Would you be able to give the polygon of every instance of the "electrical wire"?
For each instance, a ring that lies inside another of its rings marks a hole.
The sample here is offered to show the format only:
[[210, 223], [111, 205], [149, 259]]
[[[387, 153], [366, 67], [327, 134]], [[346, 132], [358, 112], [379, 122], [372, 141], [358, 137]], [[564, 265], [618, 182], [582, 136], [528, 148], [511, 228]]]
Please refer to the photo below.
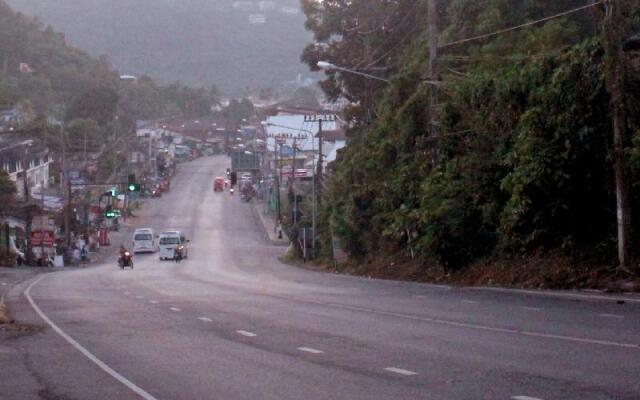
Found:
[[438, 46], [438, 49], [443, 49], [461, 44], [484, 39], [521, 29], [527, 27], [535, 25], [572, 14], [604, 3], [605, 0], [600, 0], [590, 4], [565, 11], [560, 13], [512, 27], [506, 28], [493, 32], [451, 42]]

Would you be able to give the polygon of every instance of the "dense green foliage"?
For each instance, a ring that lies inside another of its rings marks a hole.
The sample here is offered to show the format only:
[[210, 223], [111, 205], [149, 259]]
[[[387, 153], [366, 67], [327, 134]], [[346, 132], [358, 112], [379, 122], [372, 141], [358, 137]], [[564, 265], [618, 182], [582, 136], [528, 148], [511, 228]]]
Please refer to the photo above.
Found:
[[[382, 63], [392, 84], [374, 90], [379, 101], [370, 105], [376, 117], [369, 123], [362, 112], [349, 132], [350, 142], [333, 167], [330, 190], [325, 200], [323, 239], [328, 246], [330, 235], [338, 236], [353, 258], [373, 260], [394, 257], [413, 259], [426, 267], [438, 264], [454, 271], [486, 257], [512, 258], [519, 255], [560, 250], [570, 257], [613, 261], [615, 252], [615, 203], [611, 157], [612, 138], [609, 99], [604, 81], [603, 51], [597, 35], [597, 8], [531, 28], [443, 50], [438, 66], [443, 83], [439, 92], [438, 143], [427, 140], [428, 98], [431, 87], [421, 83], [427, 60], [424, 29], [398, 45]], [[356, 21], [392, 19], [390, 9], [417, 10], [427, 2], [376, 2], [386, 13], [359, 2], [335, 1], [319, 3], [306, 0], [309, 26], [322, 46], [311, 46], [306, 54], [309, 64], [324, 58], [340, 65], [358, 65], [361, 55], [349, 59], [347, 50], [359, 45], [365, 33], [351, 36], [346, 30]], [[459, 0], [440, 3], [440, 44], [500, 29], [585, 4], [580, 1], [546, 1]], [[356, 77], [332, 73], [324, 87], [330, 95], [344, 89], [348, 98], [366, 106], [367, 89], [357, 84]], [[387, 31], [370, 34], [384, 43]]]

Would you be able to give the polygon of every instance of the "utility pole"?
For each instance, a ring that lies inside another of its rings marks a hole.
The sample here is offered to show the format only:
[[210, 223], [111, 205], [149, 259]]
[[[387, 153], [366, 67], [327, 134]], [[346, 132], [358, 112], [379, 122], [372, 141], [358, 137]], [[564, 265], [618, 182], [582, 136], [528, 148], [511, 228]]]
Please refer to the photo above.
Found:
[[27, 264], [30, 265], [33, 260], [32, 244], [31, 235], [33, 217], [30, 202], [30, 198], [28, 178], [28, 171], [30, 164], [28, 157], [30, 148], [32, 144], [31, 140], [23, 143], [23, 152], [21, 161], [23, 172], [23, 182], [24, 201], [26, 213], [27, 213], [26, 218], [25, 234], [26, 238], [26, 250], [25, 255]]
[[[437, 9], [436, 0], [428, 0], [428, 32], [429, 48], [428, 73], [428, 77], [431, 82], [436, 82], [438, 79], [437, 63], [438, 53], [438, 42], [437, 37], [438, 33], [437, 24]], [[437, 157], [438, 136], [436, 116], [437, 94], [437, 86], [431, 83], [430, 87], [428, 101], [428, 137], [432, 144], [432, 155], [434, 163]]]
[[294, 137], [293, 148], [292, 171], [292, 175], [291, 179], [292, 185], [292, 189], [294, 197], [294, 205], [293, 210], [294, 208], [293, 216], [294, 226], [298, 225], [297, 224], [297, 219], [298, 209], [297, 194], [295, 185], [296, 179], [295, 181], [296, 175], [295, 177], [296, 171], [296, 159], [297, 153], [296, 149], [297, 145], [297, 139], [298, 138]]
[[624, 268], [630, 263], [633, 241], [631, 227], [631, 218], [630, 185], [629, 174], [625, 164], [625, 152], [630, 144], [630, 137], [627, 127], [627, 120], [626, 97], [625, 89], [628, 77], [626, 56], [623, 50], [623, 45], [629, 22], [629, 2], [625, 0], [604, 0], [605, 12], [602, 29], [605, 54], [605, 78], [610, 98], [614, 147], [613, 154], [616, 196], [618, 252], [619, 267]]
[[313, 116], [305, 116], [305, 122], [318, 122], [318, 131], [317, 135], [318, 139], [318, 157], [317, 172], [315, 172], [317, 175], [316, 183], [317, 185], [316, 195], [318, 196], [318, 201], [319, 203], [322, 194], [323, 168], [323, 122], [335, 122], [336, 118], [335, 115], [328, 115], [320, 116], [317, 115]]
[[274, 150], [275, 170], [274, 170], [276, 186], [276, 197], [277, 219], [277, 224], [280, 224], [282, 219], [281, 212], [281, 207], [280, 184], [280, 170], [278, 167], [279, 160], [278, 155], [279, 150], [278, 147], [278, 140], [279, 140], [276, 136], [274, 139]]

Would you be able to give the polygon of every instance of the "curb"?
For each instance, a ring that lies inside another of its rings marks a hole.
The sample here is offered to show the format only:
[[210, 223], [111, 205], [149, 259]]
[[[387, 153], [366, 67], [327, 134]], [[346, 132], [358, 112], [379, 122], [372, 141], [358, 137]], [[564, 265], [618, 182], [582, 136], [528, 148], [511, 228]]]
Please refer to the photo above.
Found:
[[[272, 244], [272, 245], [285, 247], [289, 245], [289, 239], [284, 239], [281, 240], [277, 239], [272, 239], [270, 233], [269, 235], [270, 230], [265, 223], [264, 217], [258, 207], [258, 203], [252, 201], [250, 205], [255, 222], [259, 229], [261, 228], [265, 240]], [[283, 233], [283, 238], [287, 235]]]

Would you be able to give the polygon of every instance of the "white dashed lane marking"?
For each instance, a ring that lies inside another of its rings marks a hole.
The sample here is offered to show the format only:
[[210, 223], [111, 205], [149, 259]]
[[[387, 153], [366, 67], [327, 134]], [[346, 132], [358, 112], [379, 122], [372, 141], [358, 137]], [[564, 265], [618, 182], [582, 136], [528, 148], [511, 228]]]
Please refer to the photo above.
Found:
[[407, 376], [411, 376], [418, 375], [418, 373], [416, 372], [400, 368], [394, 367], [388, 367], [383, 369], [386, 371], [391, 372], [402, 375]]
[[313, 354], [320, 354], [324, 353], [323, 351], [312, 348], [306, 347], [299, 347], [296, 349], [303, 352], [307, 352]]
[[478, 304], [478, 301], [470, 300], [462, 300], [463, 303], [470, 304]]
[[198, 318], [200, 321], [207, 322], [213, 322], [213, 320], [209, 318], [205, 317], [200, 317]]
[[523, 306], [522, 308], [525, 310], [537, 312], [542, 310], [542, 308], [537, 307], [533, 307]]
[[236, 332], [241, 335], [247, 337], [256, 337], [257, 335], [255, 333], [247, 331], [241, 330], [237, 330]]
[[149, 300], [149, 303], [152, 304], [158, 304], [159, 302], [160, 301], [153, 300]]
[[2, 286], [6, 286], [9, 284], [6, 282], [2, 282], [1, 284]]
[[516, 396], [512, 397], [512, 400], [543, 400], [543, 399], [527, 396]]
[[168, 308], [172, 311], [176, 312], [180, 312], [181, 310], [180, 308], [174, 307], [173, 307]]
[[601, 314], [598, 316], [605, 318], [619, 319], [623, 319], [624, 317], [625, 316], [614, 314]]

